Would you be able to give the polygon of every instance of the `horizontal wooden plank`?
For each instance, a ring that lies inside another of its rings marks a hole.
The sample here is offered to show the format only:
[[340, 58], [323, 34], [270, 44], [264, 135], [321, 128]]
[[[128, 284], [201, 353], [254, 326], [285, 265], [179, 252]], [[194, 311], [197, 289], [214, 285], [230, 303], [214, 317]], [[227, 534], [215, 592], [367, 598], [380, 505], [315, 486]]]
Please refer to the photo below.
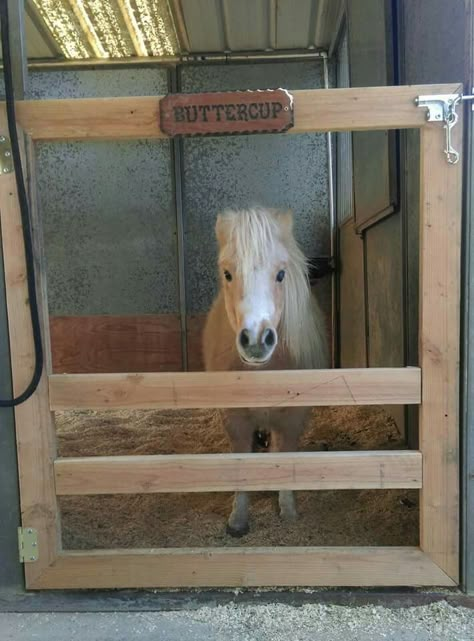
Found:
[[55, 316], [50, 318], [50, 329], [53, 373], [88, 373], [143, 372], [178, 371], [182, 370], [181, 338], [181, 327], [179, 314], [150, 314], [148, 315], [123, 315]]
[[353, 131], [364, 130], [409, 128], [418, 128], [426, 125], [426, 111], [415, 106], [414, 99], [421, 94], [432, 93], [447, 93], [462, 92], [462, 85], [457, 83], [448, 85], [393, 86], [295, 91], [295, 125], [288, 133], [295, 133], [349, 130]]
[[[460, 90], [460, 84], [403, 86], [291, 91], [294, 97], [294, 126], [288, 133], [405, 128], [421, 127], [426, 124], [425, 110], [414, 106], [414, 98], [421, 94], [452, 93]], [[159, 107], [161, 96], [142, 97], [77, 99], [19, 101], [17, 108], [17, 119], [22, 128], [36, 140], [75, 140], [153, 138], [165, 138], [159, 123]]]
[[136, 588], [244, 587], [273, 586], [357, 586], [364, 587], [387, 586], [455, 586], [454, 582], [417, 547], [288, 547], [268, 548], [234, 548], [107, 550], [65, 552], [42, 574], [32, 587], [36, 589]]
[[419, 451], [380, 451], [342, 452], [307, 452], [291, 453], [156, 455], [74, 458], [59, 459], [54, 463], [57, 495], [126, 494], [145, 493], [247, 491], [294, 490], [378, 489], [409, 488], [422, 488], [422, 457]]
[[[50, 316], [50, 336], [53, 373], [105, 373], [136, 372], [165, 372], [182, 370], [181, 324], [179, 314], [149, 314], [145, 315], [98, 315], [76, 316]], [[203, 365], [201, 340], [206, 314], [187, 316], [187, 335], [188, 369], [192, 371], [203, 371]]]
[[159, 104], [161, 96], [146, 97], [66, 99], [19, 101], [16, 107], [17, 121], [22, 123], [30, 136], [37, 141], [81, 140], [159, 138], [168, 138], [161, 131], [159, 125]]
[[253, 371], [172, 373], [110, 374], [67, 374], [49, 376], [51, 410], [84, 409], [154, 409], [230, 407], [270, 407], [390, 404], [419, 404], [421, 392], [421, 371], [417, 368], [366, 368], [362, 369]]

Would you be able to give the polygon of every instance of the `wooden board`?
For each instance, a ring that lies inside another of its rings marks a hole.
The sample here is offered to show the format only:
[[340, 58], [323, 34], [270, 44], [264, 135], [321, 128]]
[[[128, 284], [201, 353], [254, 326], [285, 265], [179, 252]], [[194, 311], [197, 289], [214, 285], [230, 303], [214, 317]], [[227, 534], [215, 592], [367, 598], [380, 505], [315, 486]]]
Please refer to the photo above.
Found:
[[188, 315], [186, 324], [187, 330], [187, 341], [188, 363], [188, 369], [191, 371], [204, 371], [204, 364], [202, 350], [202, 336], [207, 315], [205, 314]]
[[405, 488], [421, 488], [422, 458], [420, 452], [408, 451], [358, 452], [301, 452], [297, 453], [157, 455], [75, 458], [58, 459], [55, 464], [56, 491], [58, 495], [121, 494], [191, 492], [218, 492], [244, 490], [252, 491], [291, 490], [380, 489]]
[[[53, 373], [101, 373], [182, 371], [181, 326], [179, 314], [149, 314], [134, 316], [128, 315], [52, 316], [49, 321], [51, 338], [52, 366]], [[187, 335], [188, 369], [192, 371], [204, 371], [201, 340], [206, 314], [187, 316]]]
[[124, 316], [61, 316], [51, 317], [50, 322], [53, 373], [88, 373], [181, 371], [182, 367], [180, 316], [171, 314], [156, 315]]
[[372, 369], [282, 371], [254, 372], [250, 371], [154, 374], [150, 373], [136, 374], [50, 375], [50, 401], [52, 410], [86, 409], [172, 409], [226, 407], [271, 407], [390, 404], [416, 404], [420, 402], [421, 386], [420, 370], [416, 368]]
[[54, 587], [58, 589], [107, 588], [141, 588], [293, 586], [359, 586], [364, 587], [387, 586], [454, 586], [454, 582], [418, 548], [406, 547], [269, 547], [265, 548], [235, 548], [104, 550], [62, 553], [51, 567], [39, 579], [33, 587], [37, 589]]
[[371, 226], [395, 211], [396, 205], [396, 149], [392, 129], [383, 131], [374, 131], [354, 132], [352, 138], [353, 160], [354, 198], [354, 211], [357, 230], [361, 231]]
[[[22, 526], [37, 529], [40, 553], [39, 561], [24, 565], [27, 584], [34, 582], [45, 567], [52, 563], [59, 548], [59, 513], [56, 501], [52, 461], [56, 455], [54, 428], [49, 409], [48, 384], [44, 374], [35, 394], [22, 404], [15, 408], [16, 435], [18, 448], [19, 477], [21, 500]], [[14, 173], [0, 175], [0, 237], [3, 247], [13, 385], [14, 395], [24, 392], [31, 380], [34, 367], [34, 352], [25, 266], [25, 259], [20, 210]], [[0, 108], [0, 135], [9, 137], [5, 110]], [[41, 296], [43, 289], [39, 282], [38, 293], [41, 319], [43, 302]], [[36, 273], [41, 277], [42, 271], [41, 267]]]
[[367, 305], [368, 341], [368, 366], [373, 367], [401, 367], [404, 363], [403, 293], [403, 256], [401, 218], [400, 214], [394, 214], [365, 232]]
[[364, 244], [362, 238], [355, 233], [353, 221], [349, 219], [339, 230], [340, 263], [339, 282], [340, 328], [340, 359], [342, 367], [363, 367], [367, 365], [365, 304], [364, 289]]
[[[375, 87], [348, 89], [325, 89], [292, 91], [294, 98], [294, 126], [289, 130], [289, 134], [312, 132], [421, 127], [425, 125], [425, 110], [414, 108], [413, 99], [420, 94], [452, 93], [460, 87], [456, 84], [441, 85]], [[159, 116], [160, 97], [131, 97], [127, 98], [107, 98], [21, 101], [17, 106], [17, 119], [24, 130], [36, 140], [85, 140], [100, 139], [161, 138], [166, 137], [160, 129]]]
[[[421, 498], [421, 547], [457, 583], [459, 571], [459, 364], [461, 203], [462, 165], [448, 165], [442, 152], [445, 142], [443, 129], [434, 125], [421, 131], [421, 153], [420, 254], [420, 362], [423, 372], [423, 390], [420, 411], [420, 448], [424, 456], [423, 487]], [[453, 145], [455, 149], [462, 149], [462, 117], [453, 130]]]

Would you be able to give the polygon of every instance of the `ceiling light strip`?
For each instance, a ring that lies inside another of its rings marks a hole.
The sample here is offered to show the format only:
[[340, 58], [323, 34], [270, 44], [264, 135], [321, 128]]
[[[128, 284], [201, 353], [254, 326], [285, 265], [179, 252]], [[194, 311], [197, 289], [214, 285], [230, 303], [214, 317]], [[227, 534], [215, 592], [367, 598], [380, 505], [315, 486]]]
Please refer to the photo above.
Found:
[[116, 0], [82, 0], [84, 1], [91, 19], [94, 23], [96, 30], [100, 37], [103, 45], [110, 56], [115, 58], [133, 56], [136, 54], [130, 34]]
[[75, 16], [70, 16], [63, 3], [56, 0], [33, 0], [34, 4], [64, 56], [70, 59], [81, 59], [88, 58], [92, 55], [87, 40], [83, 40], [83, 35], [80, 27], [75, 20]]
[[[173, 26], [171, 15], [166, 0], [159, 2], [156, 0], [135, 0], [137, 11], [139, 18], [139, 23], [147, 43], [151, 55], [174, 55], [177, 50], [177, 44], [175, 35], [173, 32]], [[165, 14], [168, 24], [167, 26], [162, 15]]]
[[109, 54], [102, 45], [101, 40], [97, 34], [93, 24], [86, 11], [82, 0], [69, 0], [73, 11], [96, 57], [101, 58], [109, 57]]
[[129, 0], [117, 0], [121, 12], [137, 55], [147, 57], [149, 54], [142, 34], [136, 19], [135, 17], [135, 13], [131, 5]]

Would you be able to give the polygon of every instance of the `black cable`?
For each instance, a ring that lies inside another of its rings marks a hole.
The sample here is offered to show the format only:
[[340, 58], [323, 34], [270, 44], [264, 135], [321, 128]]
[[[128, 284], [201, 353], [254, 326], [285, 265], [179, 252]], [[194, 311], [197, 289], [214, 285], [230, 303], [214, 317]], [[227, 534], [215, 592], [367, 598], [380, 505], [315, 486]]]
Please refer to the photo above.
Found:
[[9, 135], [11, 143], [12, 155], [21, 214], [25, 253], [27, 282], [35, 356], [35, 367], [31, 381], [25, 390], [18, 396], [8, 400], [0, 399], [0, 407], [14, 407], [26, 401], [35, 391], [41, 379], [43, 367], [43, 351], [34, 270], [34, 258], [28, 200], [24, 180], [16, 124], [9, 30], [8, 0], [0, 0], [1, 41], [2, 45], [6, 104]]

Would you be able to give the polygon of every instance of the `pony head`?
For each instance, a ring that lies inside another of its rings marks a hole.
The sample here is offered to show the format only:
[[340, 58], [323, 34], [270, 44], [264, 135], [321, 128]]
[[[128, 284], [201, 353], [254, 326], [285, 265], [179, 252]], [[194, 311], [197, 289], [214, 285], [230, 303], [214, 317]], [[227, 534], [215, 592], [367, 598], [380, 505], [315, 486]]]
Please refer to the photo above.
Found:
[[240, 211], [226, 211], [217, 217], [216, 232], [219, 245], [219, 269], [228, 320], [235, 334], [236, 346], [239, 356], [244, 363], [258, 367], [269, 363], [279, 342], [292, 343], [288, 321], [291, 316], [291, 304], [298, 306], [298, 289], [303, 288], [306, 300], [309, 291], [306, 273], [306, 262], [294, 239], [292, 230], [293, 222], [292, 213], [260, 208]]

